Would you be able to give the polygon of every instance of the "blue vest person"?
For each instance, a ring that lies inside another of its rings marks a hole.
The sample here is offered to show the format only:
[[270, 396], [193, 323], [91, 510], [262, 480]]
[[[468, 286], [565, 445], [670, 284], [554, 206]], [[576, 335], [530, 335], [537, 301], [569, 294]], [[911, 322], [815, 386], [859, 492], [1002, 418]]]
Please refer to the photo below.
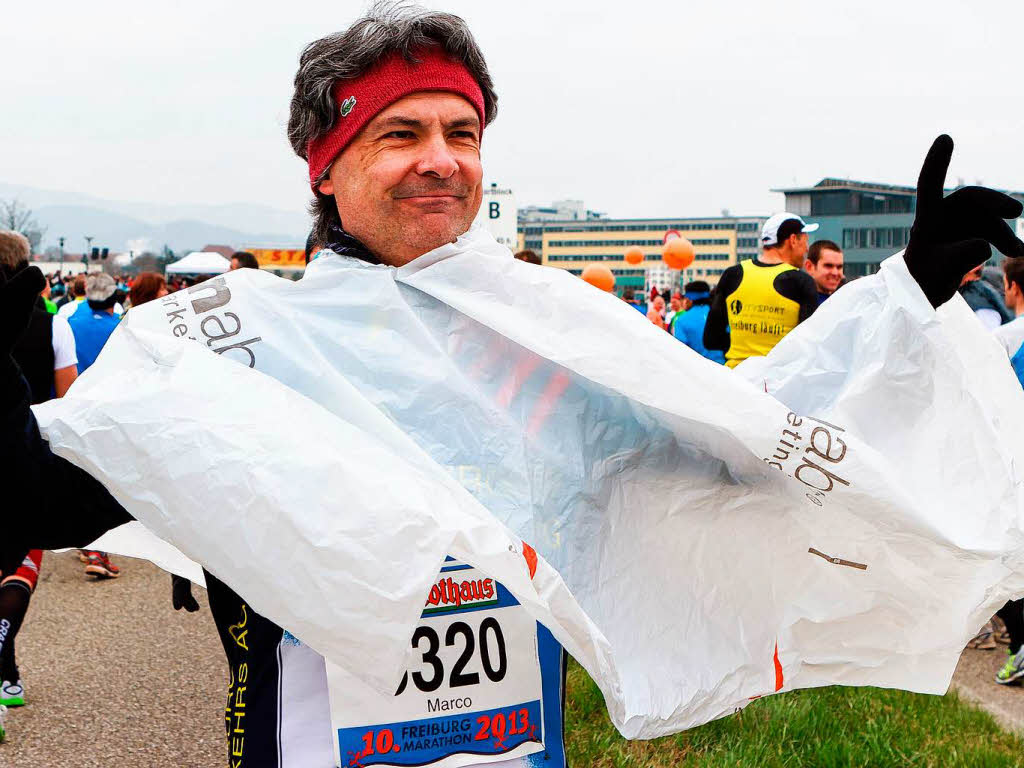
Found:
[[83, 372], [95, 361], [107, 340], [119, 322], [120, 316], [114, 313], [117, 286], [113, 278], [103, 272], [88, 276], [86, 283], [86, 300], [80, 303], [77, 309], [68, 320], [74, 334], [79, 364], [79, 373]]
[[692, 281], [686, 285], [683, 300], [684, 311], [675, 316], [673, 326], [674, 336], [702, 356], [721, 364], [725, 362], [724, 352], [717, 350], [708, 350], [703, 343], [704, 329], [710, 309], [711, 299], [710, 285], [703, 281]]

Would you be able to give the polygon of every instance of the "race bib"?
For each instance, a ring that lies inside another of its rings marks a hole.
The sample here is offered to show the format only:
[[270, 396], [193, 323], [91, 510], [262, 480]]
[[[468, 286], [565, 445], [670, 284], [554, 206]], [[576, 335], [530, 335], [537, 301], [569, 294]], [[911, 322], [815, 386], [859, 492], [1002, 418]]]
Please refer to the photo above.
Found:
[[541, 751], [544, 747], [544, 721], [537, 624], [502, 585], [468, 565], [448, 558], [428, 596], [420, 623], [411, 640], [417, 662], [407, 671], [393, 696], [382, 696], [339, 668], [328, 665], [328, 679], [338, 764], [346, 768], [377, 766], [431, 766], [447, 768], [504, 760]]

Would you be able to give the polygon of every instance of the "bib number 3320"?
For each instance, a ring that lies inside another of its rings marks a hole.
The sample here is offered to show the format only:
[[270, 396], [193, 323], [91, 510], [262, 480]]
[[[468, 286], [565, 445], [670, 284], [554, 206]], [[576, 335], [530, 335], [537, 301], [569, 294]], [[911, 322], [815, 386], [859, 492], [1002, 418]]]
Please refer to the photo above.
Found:
[[351, 676], [328, 664], [328, 678], [339, 765], [350, 768], [376, 766], [431, 766], [445, 768], [474, 765], [530, 754], [543, 749], [542, 685], [538, 659], [536, 623], [503, 586], [467, 565], [448, 559], [429, 595], [420, 622], [411, 640], [416, 662], [406, 671], [393, 697], [381, 696]]

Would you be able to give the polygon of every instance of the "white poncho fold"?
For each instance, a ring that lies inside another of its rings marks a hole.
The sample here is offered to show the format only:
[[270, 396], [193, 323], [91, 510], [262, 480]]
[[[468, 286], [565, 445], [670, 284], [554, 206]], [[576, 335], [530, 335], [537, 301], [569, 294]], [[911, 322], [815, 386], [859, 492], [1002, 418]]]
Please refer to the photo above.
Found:
[[[945, 691], [964, 642], [1007, 598], [1024, 592], [1024, 539], [1019, 472], [1024, 398], [1003, 353], [958, 297], [935, 313], [896, 255], [876, 275], [845, 286], [771, 353], [731, 371], [701, 358], [626, 305], [562, 271], [517, 262], [482, 229], [396, 269], [325, 253], [298, 283], [243, 269], [130, 311], [95, 364], [63, 398], [34, 409], [53, 450], [91, 473], [140, 521], [105, 536], [103, 547], [200, 578], [168, 542], [239, 592], [252, 606], [343, 668], [382, 690], [392, 690], [410, 658], [409, 640], [444, 555], [471, 563], [500, 581], [579, 659], [602, 688], [615, 725], [628, 737], [651, 738], [708, 721], [775, 690], [836, 684], [889, 686], [934, 693]], [[524, 541], [542, 556], [532, 579]]]

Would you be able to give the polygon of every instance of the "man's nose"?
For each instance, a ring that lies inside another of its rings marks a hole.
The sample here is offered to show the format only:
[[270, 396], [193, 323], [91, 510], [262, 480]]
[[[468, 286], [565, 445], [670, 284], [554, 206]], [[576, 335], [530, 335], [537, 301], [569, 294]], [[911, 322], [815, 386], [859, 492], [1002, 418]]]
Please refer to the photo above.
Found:
[[459, 170], [459, 165], [453, 153], [442, 135], [432, 136], [423, 143], [416, 170], [421, 175], [428, 175], [443, 179], [449, 178]]

